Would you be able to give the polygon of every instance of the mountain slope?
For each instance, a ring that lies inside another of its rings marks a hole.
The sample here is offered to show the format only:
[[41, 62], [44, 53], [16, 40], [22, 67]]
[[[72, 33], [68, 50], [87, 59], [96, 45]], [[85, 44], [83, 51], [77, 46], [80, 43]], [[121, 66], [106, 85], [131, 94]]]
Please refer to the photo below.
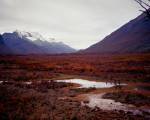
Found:
[[83, 52], [90, 53], [120, 53], [129, 52], [127, 53], [134, 52], [145, 52], [150, 51], [150, 20], [147, 18], [146, 17], [144, 13], [133, 20], [123, 26], [114, 32], [112, 33], [101, 41], [95, 44], [84, 50], [83, 51]]
[[12, 51], [9, 49], [11, 48], [9, 48], [5, 45], [4, 40], [1, 34], [0, 35], [0, 54], [12, 54]]
[[65, 44], [61, 42], [51, 42], [39, 40], [34, 41], [35, 44], [41, 47], [48, 53], [71, 53], [76, 52], [76, 50]]
[[16, 32], [10, 33], [5, 33], [2, 35], [4, 39], [5, 44], [14, 51], [14, 54], [41, 54], [45, 52], [41, 49], [41, 48], [36, 45], [31, 41], [23, 35], [22, 35], [15, 31]]

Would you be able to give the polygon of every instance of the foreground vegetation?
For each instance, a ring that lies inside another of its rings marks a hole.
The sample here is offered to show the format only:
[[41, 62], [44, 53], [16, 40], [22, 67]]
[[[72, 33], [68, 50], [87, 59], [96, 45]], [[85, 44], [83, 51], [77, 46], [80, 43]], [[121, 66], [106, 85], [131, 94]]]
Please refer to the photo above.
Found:
[[66, 89], [64, 83], [56, 83], [56, 89], [55, 86], [51, 87], [50, 83], [46, 82], [45, 84], [41, 83], [41, 84], [36, 86], [32, 85], [19, 84], [11, 83], [5, 83], [5, 85], [0, 85], [0, 116], [1, 120], [54, 120], [97, 120], [101, 119], [106, 120], [110, 120], [114, 119], [119, 120], [123, 120], [121, 119], [127, 120], [131, 119], [132, 120], [142, 120], [147, 119], [143, 116], [139, 115], [135, 116], [131, 113], [130, 112], [126, 113], [123, 111], [106, 111], [102, 110], [97, 107], [93, 108], [89, 108], [88, 106], [81, 106], [81, 102], [71, 99], [72, 98], [77, 95], [83, 93], [83, 90], [82, 92], [71, 90]]

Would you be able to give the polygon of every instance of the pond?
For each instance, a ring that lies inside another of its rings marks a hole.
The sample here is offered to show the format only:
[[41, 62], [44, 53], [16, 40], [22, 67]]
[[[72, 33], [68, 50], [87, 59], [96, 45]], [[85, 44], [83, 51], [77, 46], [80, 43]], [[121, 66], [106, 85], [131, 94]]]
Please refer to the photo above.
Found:
[[[103, 82], [93, 81], [82, 79], [68, 79], [64, 80], [57, 80], [57, 82], [61, 82], [70, 83], [78, 84], [81, 86], [78, 88], [108, 88], [113, 87], [116, 85], [113, 83], [107, 82]], [[122, 85], [127, 85], [125, 84], [119, 84]]]

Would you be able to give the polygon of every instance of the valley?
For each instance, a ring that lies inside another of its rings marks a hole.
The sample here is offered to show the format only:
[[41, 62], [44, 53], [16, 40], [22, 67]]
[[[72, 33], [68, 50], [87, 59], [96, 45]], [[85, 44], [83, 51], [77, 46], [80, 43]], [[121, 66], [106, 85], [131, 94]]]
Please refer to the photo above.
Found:
[[0, 0], [0, 56], [0, 120], [150, 120], [150, 0], [108, 0], [47, 0], [43, 1], [39, 0]]

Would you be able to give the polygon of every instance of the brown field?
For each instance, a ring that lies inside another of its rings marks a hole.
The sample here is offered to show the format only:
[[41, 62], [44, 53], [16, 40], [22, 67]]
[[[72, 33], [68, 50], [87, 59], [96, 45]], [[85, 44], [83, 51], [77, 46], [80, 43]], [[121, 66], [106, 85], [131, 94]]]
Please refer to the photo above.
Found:
[[[145, 88], [150, 89], [150, 54], [146, 53], [144, 54], [136, 54], [114, 55], [99, 55], [95, 54], [91, 55], [74, 54], [60, 55], [39, 55], [17, 56], [0, 56], [0, 81], [5, 81], [0, 86], [0, 116], [1, 120], [64, 120], [114, 120], [112, 119], [119, 120], [146, 120], [145, 116], [141, 115], [133, 115], [130, 113], [125, 113], [122, 111], [110, 111], [102, 110], [98, 108], [90, 108], [86, 106], [81, 106], [80, 100], [81, 99], [77, 97], [92, 92], [97, 93], [106, 92], [112, 94], [113, 91], [115, 93], [111, 97], [108, 93], [105, 97], [113, 99], [120, 101], [124, 103], [130, 103], [134, 104], [133, 100], [134, 102], [137, 99], [136, 105], [140, 104], [150, 108], [150, 92], [145, 90], [135, 91], [133, 89], [138, 86], [141, 88]], [[102, 81], [112, 81], [110, 82], [119, 81], [124, 83], [128, 83], [128, 86], [124, 88], [124, 90], [119, 92], [120, 97], [118, 99], [115, 95], [117, 91], [113, 88], [109, 89], [96, 89], [92, 88], [82, 89], [74, 89], [75, 85], [73, 84], [50, 82], [46, 81], [49, 80], [65, 79], [68, 78], [84, 78], [89, 80]], [[125, 95], [130, 98], [132, 98], [132, 100], [128, 101], [120, 95]], [[23, 83], [27, 81], [31, 81], [34, 82], [30, 85]], [[143, 99], [147, 101], [143, 101]]]
[[[40, 79], [44, 79], [49, 79], [57, 77], [61, 75], [61, 74], [70, 75], [89, 76], [101, 78], [103, 80], [107, 80], [120, 79], [121, 81], [140, 82], [149, 82], [150, 76], [150, 54], [146, 54], [118, 55], [78, 55], [74, 54], [76, 55], [60, 55], [38, 56], [33, 55], [27, 56], [1, 56], [0, 59], [0, 70], [1, 78], [15, 80], [21, 80]], [[23, 74], [23, 78], [19, 78], [22, 76]], [[9, 74], [6, 73], [9, 72]]]

